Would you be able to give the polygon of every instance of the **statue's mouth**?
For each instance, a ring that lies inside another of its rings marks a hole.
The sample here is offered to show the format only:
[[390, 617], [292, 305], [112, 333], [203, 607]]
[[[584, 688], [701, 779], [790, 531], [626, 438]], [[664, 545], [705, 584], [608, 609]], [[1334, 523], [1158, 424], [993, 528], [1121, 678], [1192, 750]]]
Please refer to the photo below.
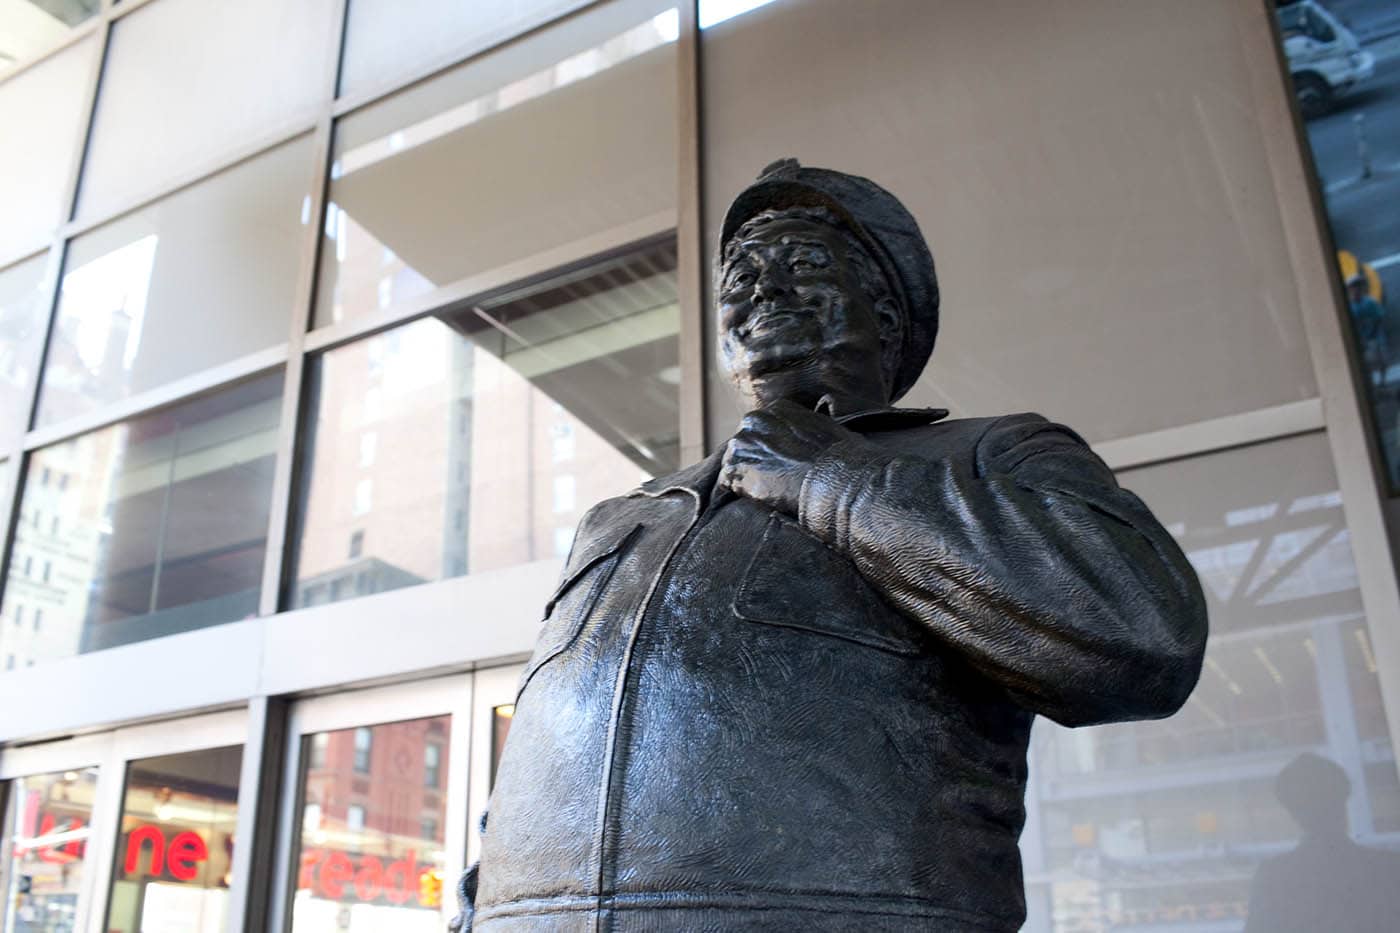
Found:
[[738, 330], [738, 335], [741, 340], [746, 340], [751, 336], [761, 336], [786, 329], [806, 318], [807, 314], [801, 311], [785, 308], [781, 308], [752, 313]]

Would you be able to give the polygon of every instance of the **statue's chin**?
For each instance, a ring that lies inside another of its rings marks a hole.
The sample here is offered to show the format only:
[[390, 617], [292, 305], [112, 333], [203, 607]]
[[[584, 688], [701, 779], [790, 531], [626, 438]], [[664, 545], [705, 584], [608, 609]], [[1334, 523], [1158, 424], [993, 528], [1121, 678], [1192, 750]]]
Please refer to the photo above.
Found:
[[782, 365], [762, 368], [750, 367], [745, 378], [740, 381], [739, 387], [742, 395], [754, 403], [754, 407], [761, 407], [783, 399], [806, 405], [813, 404], [828, 390], [821, 378], [820, 367], [812, 357], [799, 357], [783, 361]]

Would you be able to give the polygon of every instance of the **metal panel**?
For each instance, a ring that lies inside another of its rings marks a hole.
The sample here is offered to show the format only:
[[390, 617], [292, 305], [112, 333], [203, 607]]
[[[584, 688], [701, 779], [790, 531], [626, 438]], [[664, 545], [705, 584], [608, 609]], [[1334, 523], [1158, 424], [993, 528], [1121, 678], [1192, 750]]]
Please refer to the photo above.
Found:
[[1325, 423], [1321, 399], [1310, 399], [1268, 408], [1094, 444], [1093, 449], [1115, 470], [1150, 464], [1322, 429]]
[[65, 740], [0, 749], [0, 780], [8, 780], [28, 775], [70, 770], [102, 764], [111, 750], [113, 733], [99, 733]]
[[223, 625], [100, 651], [0, 674], [0, 696], [26, 698], [28, 702], [0, 704], [0, 742], [34, 739], [192, 711], [241, 704], [258, 693], [262, 622], [256, 620]]
[[278, 794], [287, 728], [288, 703], [280, 698], [257, 697], [251, 701], [248, 709], [247, 736], [242, 759], [235, 838], [240, 840], [233, 853], [227, 929], [233, 931], [266, 929], [268, 917], [268, 899], [274, 850]]
[[562, 562], [549, 560], [476, 574], [341, 602], [286, 612], [266, 624], [260, 685], [267, 694], [298, 693], [346, 684], [407, 677], [417, 672], [458, 669], [527, 654], [532, 650], [543, 604], [553, 586]]
[[288, 353], [286, 346], [275, 346], [252, 353], [212, 368], [200, 371], [102, 408], [90, 414], [31, 431], [24, 437], [24, 450], [33, 450], [88, 433], [244, 379], [271, 369], [287, 361]]

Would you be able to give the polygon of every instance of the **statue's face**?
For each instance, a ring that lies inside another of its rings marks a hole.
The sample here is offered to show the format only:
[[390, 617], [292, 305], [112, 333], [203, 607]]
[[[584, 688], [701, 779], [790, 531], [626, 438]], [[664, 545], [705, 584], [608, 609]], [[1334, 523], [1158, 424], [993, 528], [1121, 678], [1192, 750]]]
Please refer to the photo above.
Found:
[[882, 371], [882, 333], [897, 325], [895, 307], [877, 307], [861, 288], [848, 260], [846, 239], [838, 229], [816, 220], [783, 217], [758, 227], [740, 243], [738, 255], [723, 268], [718, 299], [720, 364], [750, 409], [784, 398], [811, 407], [824, 395], [833, 395], [847, 411], [888, 404], [889, 396]]

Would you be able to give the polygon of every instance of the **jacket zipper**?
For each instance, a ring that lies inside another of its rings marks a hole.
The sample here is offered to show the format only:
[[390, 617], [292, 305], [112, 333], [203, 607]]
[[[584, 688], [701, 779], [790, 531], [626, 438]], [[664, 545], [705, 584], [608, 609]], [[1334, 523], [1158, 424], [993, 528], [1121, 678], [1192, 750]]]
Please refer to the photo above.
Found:
[[617, 733], [633, 651], [642, 625], [654, 597], [663, 581], [668, 578], [674, 557], [693, 535], [700, 523], [703, 512], [701, 497], [687, 488], [686, 493], [694, 497], [695, 505], [690, 521], [685, 530], [668, 551], [634, 617], [616, 677], [604, 752], [604, 765], [596, 814], [598, 838], [598, 872], [595, 883], [597, 892], [592, 926], [594, 933], [602, 933], [603, 885], [608, 859], [607, 845], [608, 825], [612, 800], [611, 785], [614, 767]]

